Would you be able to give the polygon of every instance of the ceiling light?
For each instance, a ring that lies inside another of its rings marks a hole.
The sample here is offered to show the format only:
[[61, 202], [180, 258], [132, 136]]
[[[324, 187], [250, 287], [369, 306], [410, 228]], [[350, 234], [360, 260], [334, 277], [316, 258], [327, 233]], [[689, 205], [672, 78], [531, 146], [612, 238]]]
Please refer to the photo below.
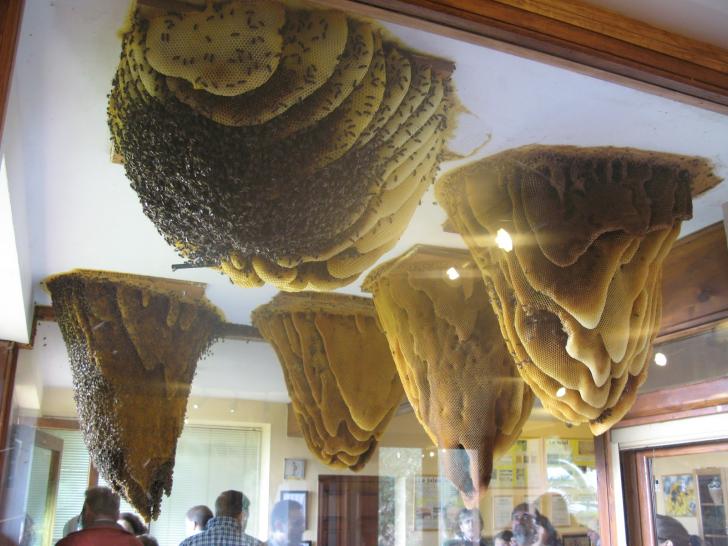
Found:
[[566, 395], [566, 388], [564, 387], [560, 387], [556, 392], [556, 397], [561, 398]]
[[194, 404], [193, 405], [193, 409], [198, 409], [199, 407], [200, 406], [196, 403]]
[[450, 267], [446, 272], [447, 275], [450, 280], [457, 280], [460, 276], [459, 272], [454, 267]]
[[429, 454], [429, 455], [432, 459], [435, 455], [434, 451], [430, 451]]
[[497, 232], [495, 241], [497, 246], [509, 253], [513, 248], [513, 242], [511, 237], [509, 233], [504, 229], [500, 228]]
[[666, 366], [667, 362], [667, 358], [665, 354], [660, 352], [656, 352], [654, 356], [654, 361], [656, 365], [661, 366], [661, 367]]

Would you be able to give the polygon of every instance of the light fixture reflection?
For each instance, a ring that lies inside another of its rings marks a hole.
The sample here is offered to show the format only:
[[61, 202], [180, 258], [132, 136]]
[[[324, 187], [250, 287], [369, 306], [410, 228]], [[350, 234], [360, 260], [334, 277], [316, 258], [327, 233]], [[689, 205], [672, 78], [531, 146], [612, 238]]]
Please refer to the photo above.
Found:
[[510, 252], [513, 248], [513, 242], [511, 236], [505, 229], [501, 228], [497, 231], [495, 240], [497, 247], [502, 249], [507, 252]]
[[665, 354], [660, 352], [656, 352], [654, 356], [654, 360], [655, 364], [662, 367], [666, 366], [667, 362], [667, 358]]
[[459, 272], [454, 267], [450, 267], [446, 272], [447, 275], [450, 280], [457, 280], [460, 276]]
[[564, 387], [560, 387], [556, 392], [556, 397], [561, 398], [566, 395], [566, 388]]

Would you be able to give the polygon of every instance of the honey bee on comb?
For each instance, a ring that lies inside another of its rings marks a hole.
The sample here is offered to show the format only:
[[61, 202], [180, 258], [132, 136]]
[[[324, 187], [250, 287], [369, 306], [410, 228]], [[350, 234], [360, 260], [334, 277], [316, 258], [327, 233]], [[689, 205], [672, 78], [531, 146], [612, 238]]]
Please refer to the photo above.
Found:
[[387, 37], [375, 23], [358, 20], [335, 10], [310, 8], [273, 1], [237, 0], [172, 12], [140, 5], [132, 12], [122, 42], [122, 55], [109, 99], [108, 116], [113, 142], [145, 212], [168, 243], [193, 265], [213, 264], [243, 288], [271, 284], [283, 291], [330, 290], [349, 284], [398, 242], [427, 188], [435, 179], [449, 134], [455, 96], [442, 60], [415, 53]]

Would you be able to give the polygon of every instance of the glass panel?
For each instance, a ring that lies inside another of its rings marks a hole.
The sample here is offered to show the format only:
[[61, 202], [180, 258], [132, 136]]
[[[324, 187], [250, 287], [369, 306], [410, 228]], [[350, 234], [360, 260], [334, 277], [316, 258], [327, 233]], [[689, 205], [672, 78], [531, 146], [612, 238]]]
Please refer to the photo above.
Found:
[[[586, 546], [599, 544], [599, 512], [594, 440], [627, 413], [649, 364], [644, 391], [726, 375], [728, 326], [658, 346], [658, 367], [651, 342], [659, 332], [661, 262], [675, 238], [720, 221], [728, 182], [711, 189], [691, 206], [690, 190], [728, 178], [728, 117], [588, 74], [427, 23], [366, 19], [368, 2], [341, 2], [357, 12], [318, 11], [305, 0], [27, 0], [2, 141], [0, 211], [11, 210], [11, 237], [0, 237], [0, 277], [7, 262], [13, 282], [0, 278], [0, 306], [29, 299], [46, 306], [31, 346], [20, 351], [2, 486], [0, 530], [12, 544], [58, 541], [82, 509], [91, 461], [105, 461], [98, 484], [121, 483], [122, 512], [160, 513], [148, 526], [162, 546], [176, 546], [187, 534], [236, 521], [187, 521], [188, 509], [201, 505], [214, 509], [222, 491], [246, 494], [250, 509], [220, 506], [220, 517], [241, 518], [240, 530], [261, 541], [339, 546], [543, 545]], [[40, 418], [81, 419], [90, 449], [78, 431], [43, 430], [64, 443], [57, 496], [41, 453], [33, 448]], [[297, 294], [299, 306], [269, 328], [259, 320], [279, 290]], [[77, 273], [78, 284], [55, 293], [47, 277], [89, 266], [107, 273]], [[719, 531], [720, 504], [695, 503], [705, 509], [705, 530]], [[694, 489], [712, 495], [724, 478], [699, 477], [694, 467]], [[46, 505], [56, 507], [51, 536], [38, 534]], [[709, 286], [695, 298], [716, 300], [722, 289]], [[171, 483], [171, 496], [159, 498], [159, 483]], [[395, 279], [402, 257], [413, 267]], [[20, 287], [7, 298], [4, 285]]]
[[[84, 493], [88, 486], [89, 474], [89, 459], [88, 452], [83, 442], [80, 430], [63, 430], [42, 428], [41, 430], [52, 436], [63, 440], [63, 450], [61, 458], [61, 465], [52, 540], [54, 544], [64, 536], [64, 529], [71, 519], [79, 517], [84, 500]], [[72, 531], [77, 529], [68, 528]]]
[[52, 452], [47, 449], [36, 447], [33, 451], [28, 488], [28, 495], [26, 531], [32, 538], [31, 545], [36, 546], [46, 545], [45, 535], [44, 535], [51, 475]]
[[[642, 393], [669, 387], [722, 377], [728, 374], [726, 367], [726, 356], [728, 352], [728, 321], [724, 321], [710, 330], [699, 334], [661, 343], [655, 346], [655, 354], [647, 380], [641, 388]], [[658, 361], [663, 365], [656, 365]]]
[[653, 511], [655, 515], [655, 528], [659, 546], [670, 540], [676, 546], [683, 544], [713, 546], [728, 546], [728, 520], [726, 516], [726, 507], [728, 503], [728, 447], [720, 450], [712, 449], [685, 455], [662, 456], [650, 458], [651, 463]]

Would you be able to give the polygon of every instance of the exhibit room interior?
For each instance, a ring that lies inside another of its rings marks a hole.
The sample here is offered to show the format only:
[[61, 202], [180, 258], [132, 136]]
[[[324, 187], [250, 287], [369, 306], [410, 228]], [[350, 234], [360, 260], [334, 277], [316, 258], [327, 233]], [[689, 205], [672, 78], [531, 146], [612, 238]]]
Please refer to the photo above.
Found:
[[[89, 488], [108, 487], [161, 546], [177, 546], [191, 533], [184, 520], [192, 506], [214, 507], [222, 491], [241, 491], [246, 498], [240, 531], [269, 544], [336, 546], [534, 545], [591, 546], [728, 546], [728, 24], [728, 5], [722, 0], [480, 0], [5, 0], [0, 7], [0, 530], [1, 544], [47, 546], [97, 526], [84, 508]], [[280, 505], [300, 517], [300, 529], [276, 519]]]

